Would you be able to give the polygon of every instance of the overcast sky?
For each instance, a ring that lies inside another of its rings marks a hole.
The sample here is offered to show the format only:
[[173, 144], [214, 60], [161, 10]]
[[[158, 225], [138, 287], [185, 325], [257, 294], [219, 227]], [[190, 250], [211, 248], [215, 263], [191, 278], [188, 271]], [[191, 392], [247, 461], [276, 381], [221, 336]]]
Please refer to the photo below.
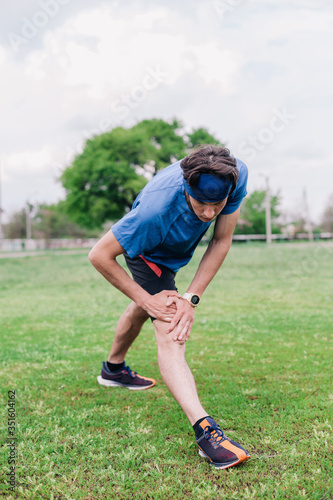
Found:
[[25, 202], [56, 202], [65, 195], [57, 178], [61, 171], [82, 148], [85, 138], [120, 125], [126, 127], [146, 118], [180, 119], [188, 130], [202, 126], [226, 143], [234, 155], [242, 159], [249, 167], [249, 192], [264, 187], [267, 175], [273, 192], [281, 191], [283, 209], [290, 212], [303, 211], [303, 192], [305, 188], [312, 219], [318, 221], [333, 189], [332, 118], [333, 90], [333, 2], [329, 0], [182, 0], [139, 1], [69, 0], [12, 0], [2, 7], [0, 35], [1, 111], [1, 151], [2, 207], [6, 215], [23, 207]]

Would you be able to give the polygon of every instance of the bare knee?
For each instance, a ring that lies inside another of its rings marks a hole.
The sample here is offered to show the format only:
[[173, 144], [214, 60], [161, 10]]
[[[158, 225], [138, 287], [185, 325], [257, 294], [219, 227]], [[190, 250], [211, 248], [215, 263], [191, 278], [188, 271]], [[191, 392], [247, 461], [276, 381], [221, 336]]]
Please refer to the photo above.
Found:
[[167, 333], [169, 325], [170, 324], [162, 321], [156, 320], [152, 323], [154, 324], [155, 332], [157, 343], [159, 350], [165, 350], [178, 352], [181, 351], [185, 352], [185, 340], [179, 341], [173, 341], [173, 332]]

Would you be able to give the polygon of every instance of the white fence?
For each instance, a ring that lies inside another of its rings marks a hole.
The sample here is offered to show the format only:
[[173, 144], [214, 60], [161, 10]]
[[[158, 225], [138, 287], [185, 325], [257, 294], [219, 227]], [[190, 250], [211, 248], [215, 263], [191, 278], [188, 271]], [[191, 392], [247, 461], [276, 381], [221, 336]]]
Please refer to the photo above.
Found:
[[73, 239], [60, 239], [6, 239], [2, 240], [0, 248], [1, 250], [6, 252], [25, 251], [31, 251], [53, 249], [64, 249], [85, 248], [89, 249], [93, 247], [98, 240], [99, 239], [91, 238], [85, 239], [81, 238]]
[[[272, 240], [283, 241], [308, 240], [309, 240], [309, 233], [297, 233], [293, 235], [285, 233], [280, 234], [272, 234], [271, 237]], [[250, 234], [248, 235], [233, 235], [233, 241], [266, 241], [266, 234]], [[333, 233], [314, 233], [312, 241], [323, 240], [328, 240], [333, 239]]]
[[[4, 252], [35, 251], [52, 249], [70, 249], [85, 248], [89, 249], [93, 247], [98, 240], [97, 238], [88, 238], [86, 239], [80, 238], [74, 239], [3, 239], [0, 243], [0, 250]], [[285, 234], [272, 234], [272, 240], [283, 241], [308, 240], [310, 236], [306, 233], [300, 233], [295, 235]], [[247, 242], [254, 241], [266, 241], [266, 236], [261, 234], [252, 234], [248, 235], [233, 235], [233, 241]], [[321, 240], [328, 240], [333, 239], [333, 233], [321, 233], [319, 234], [314, 234], [314, 241]]]

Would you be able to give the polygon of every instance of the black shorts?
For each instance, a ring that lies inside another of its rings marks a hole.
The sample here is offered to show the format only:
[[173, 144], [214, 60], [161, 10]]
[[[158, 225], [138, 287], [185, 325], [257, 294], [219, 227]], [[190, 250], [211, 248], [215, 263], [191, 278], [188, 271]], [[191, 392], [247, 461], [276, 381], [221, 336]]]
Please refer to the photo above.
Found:
[[137, 283], [146, 291], [151, 295], [153, 295], [165, 290], [177, 290], [175, 283], [175, 279], [176, 273], [171, 270], [164, 265], [156, 264], [148, 260], [141, 256], [135, 257], [132, 259], [125, 253], [124, 255], [128, 268], [132, 274], [133, 280]]

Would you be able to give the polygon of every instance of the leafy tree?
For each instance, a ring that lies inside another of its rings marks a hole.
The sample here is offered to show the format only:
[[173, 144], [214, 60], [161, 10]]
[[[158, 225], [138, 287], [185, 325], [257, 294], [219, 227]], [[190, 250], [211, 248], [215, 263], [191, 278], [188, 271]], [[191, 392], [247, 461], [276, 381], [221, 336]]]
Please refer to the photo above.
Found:
[[[167, 167], [169, 164], [182, 158], [187, 155], [187, 146], [180, 132], [182, 125], [179, 121], [175, 120], [169, 123], [159, 119], [153, 119], [151, 120], [144, 120], [140, 122], [131, 129], [132, 133], [137, 134], [141, 137], [141, 143], [143, 147], [142, 156], [138, 158], [138, 165], [147, 169], [148, 164], [148, 177], [151, 173], [155, 174], [161, 169]], [[153, 166], [153, 173], [150, 167]]]
[[199, 145], [208, 144], [221, 145], [219, 141], [206, 130], [208, 129], [203, 128], [199, 128], [188, 134], [188, 146], [189, 148], [193, 148]]
[[[245, 198], [242, 203], [240, 217], [236, 227], [235, 234], [266, 234], [265, 198], [266, 194], [265, 190], [262, 191], [256, 190]], [[277, 220], [280, 215], [278, 208], [280, 201], [279, 195], [275, 195], [271, 197], [271, 209], [272, 231], [274, 233], [281, 233]]]
[[63, 208], [63, 202], [56, 205], [55, 204], [51, 205], [43, 204], [39, 205], [38, 209], [33, 221], [34, 236], [48, 239], [51, 238], [57, 238], [92, 237], [100, 235], [96, 231], [94, 232], [85, 229], [72, 222], [69, 217], [65, 212]]
[[132, 134], [127, 130], [119, 127], [111, 131], [87, 140], [84, 151], [74, 159], [72, 165], [65, 169], [61, 176], [61, 181], [66, 191], [66, 199], [63, 205], [66, 211], [76, 223], [88, 228], [101, 227], [105, 220], [121, 217], [125, 209], [130, 207], [136, 194], [142, 189], [146, 180], [136, 172], [135, 167], [143, 152], [142, 140], [139, 134]]
[[12, 214], [9, 218], [8, 222], [4, 225], [3, 229], [4, 233], [4, 237], [9, 239], [24, 238], [26, 237], [26, 211], [27, 210], [23, 209], [19, 211]]
[[186, 136], [182, 130], [182, 124], [175, 119], [170, 123], [157, 119], [141, 121], [130, 129], [119, 127], [88, 140], [85, 145], [84, 151], [74, 159], [73, 163], [64, 170], [60, 179], [66, 191], [66, 198], [64, 202], [64, 208], [73, 221], [84, 227], [91, 228], [101, 228], [104, 222], [121, 218], [130, 208], [136, 196], [152, 176], [161, 169], [186, 156], [193, 144], [207, 141], [217, 143], [216, 139], [204, 129], [199, 129]]
[[27, 236], [27, 210], [29, 210], [31, 223], [32, 238], [44, 238], [85, 237], [98, 237], [100, 232], [88, 230], [79, 226], [71, 221], [69, 217], [64, 211], [63, 206], [63, 201], [56, 205], [49, 205], [45, 204], [37, 205], [33, 205], [29, 204], [24, 208], [16, 212], [11, 215], [7, 224], [4, 224], [4, 237], [10, 239], [25, 239]]

